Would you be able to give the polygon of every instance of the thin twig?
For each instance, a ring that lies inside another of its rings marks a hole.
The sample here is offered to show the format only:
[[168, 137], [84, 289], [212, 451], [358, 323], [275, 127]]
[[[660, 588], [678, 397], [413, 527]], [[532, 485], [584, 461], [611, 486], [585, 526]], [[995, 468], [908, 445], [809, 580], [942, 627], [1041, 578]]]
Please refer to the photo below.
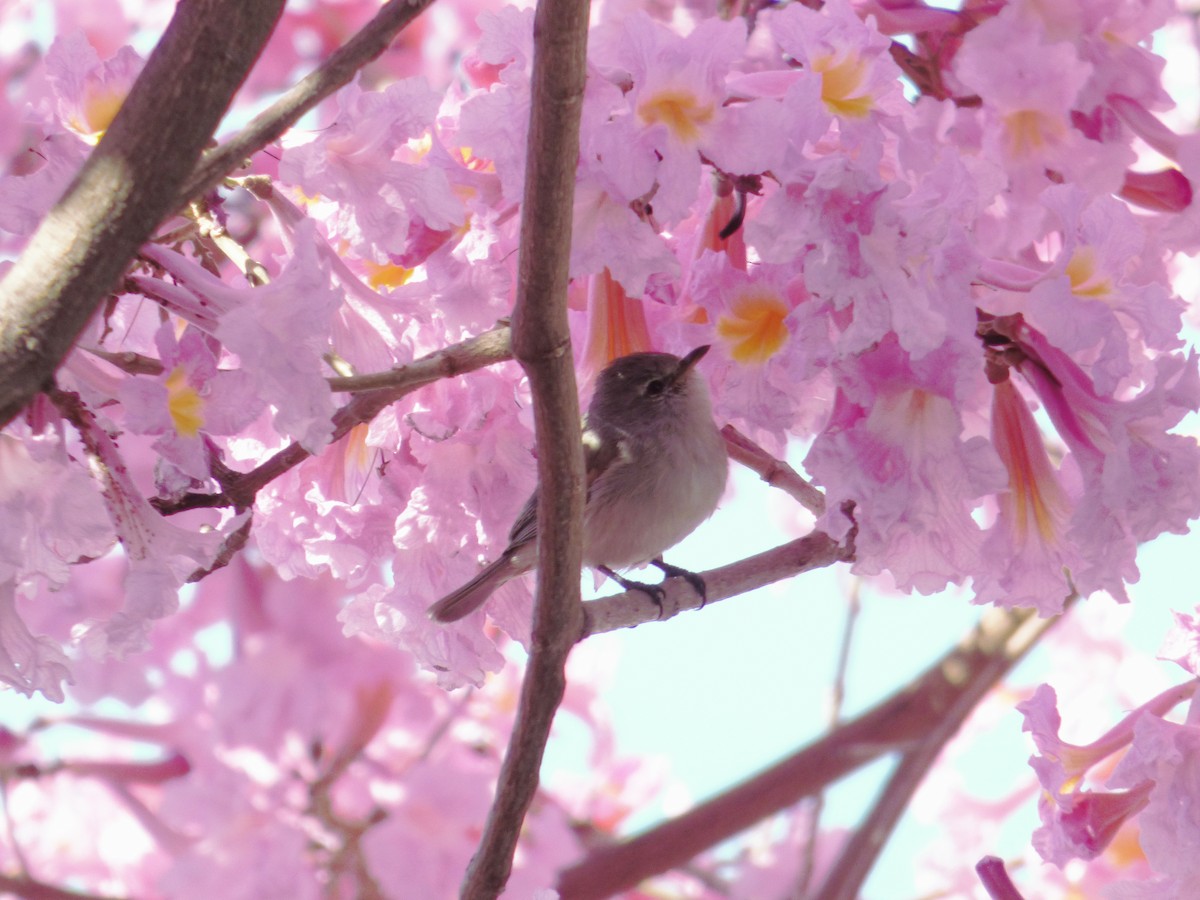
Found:
[[277, 140], [309, 110], [352, 80], [357, 72], [384, 52], [398, 33], [430, 5], [434, 0], [389, 0], [365, 26], [306, 77], [255, 118], [238, 134], [204, 156], [189, 178], [180, 195], [181, 204], [203, 195], [255, 153]]
[[627, 841], [597, 849], [560, 874], [558, 888], [561, 900], [584, 900], [607, 897], [631, 889], [646, 878], [682, 865], [694, 856], [714, 846], [889, 753], [909, 751], [927, 739], [932, 726], [947, 716], [961, 717], [1000, 680], [1055, 620], [1038, 620], [1033, 612], [990, 609], [967, 637], [910, 684], [865, 713], [793, 755], [685, 813]]
[[[852, 640], [861, 609], [861, 579], [855, 578], [850, 587], [847, 598], [845, 622], [831, 689], [829, 720], [829, 730], [833, 730], [841, 723], [846, 694], [846, 680], [851, 654]], [[808, 897], [816, 867], [816, 859], [819, 842], [820, 822], [824, 806], [825, 792], [819, 792], [812, 799], [812, 805], [806, 811], [807, 838], [803, 850], [800, 873], [797, 878], [793, 896], [797, 898]]]
[[477, 852], [468, 867], [461, 894], [463, 900], [490, 900], [500, 894], [507, 882], [522, 824], [537, 790], [541, 762], [555, 712], [566, 690], [565, 663], [582, 625], [579, 576], [582, 556], [583, 454], [579, 436], [579, 412], [566, 308], [574, 192], [585, 75], [588, 16], [587, 0], [539, 0], [535, 14], [530, 123], [527, 141], [517, 300], [513, 317], [513, 353], [528, 372], [534, 403], [539, 475], [537, 593], [530, 650], [512, 734], [498, 778], [496, 793]]
[[816, 516], [822, 515], [825, 510], [825, 498], [822, 492], [813, 486], [788, 464], [773, 457], [748, 437], [728, 423], [721, 430], [730, 458], [757, 473], [769, 485], [783, 490]]
[[[358, 393], [334, 414], [332, 442], [340, 439], [356, 425], [371, 421], [382, 409], [412, 392], [442, 378], [451, 377], [511, 359], [510, 332], [508, 324], [501, 324], [486, 332], [386, 373], [386, 385], [375, 390]], [[214, 494], [189, 493], [171, 500], [154, 499], [150, 501], [161, 514], [169, 515], [190, 509], [217, 507], [249, 508], [259, 490], [309, 457], [310, 453], [296, 441], [247, 473], [226, 473], [221, 476], [221, 491]]]

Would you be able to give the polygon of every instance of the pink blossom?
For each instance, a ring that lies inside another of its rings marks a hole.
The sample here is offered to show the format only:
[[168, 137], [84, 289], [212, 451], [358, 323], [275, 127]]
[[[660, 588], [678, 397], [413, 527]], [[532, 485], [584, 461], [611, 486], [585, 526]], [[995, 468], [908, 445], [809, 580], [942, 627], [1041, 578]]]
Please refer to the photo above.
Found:
[[105, 513], [99, 492], [81, 467], [69, 465], [71, 452], [61, 435], [52, 432], [21, 437], [8, 433], [0, 435], [0, 581], [30, 589], [40, 578], [56, 589], [69, 581], [72, 564], [103, 555], [112, 547], [115, 538], [113, 527]]
[[[152, 256], [181, 282], [179, 287], [164, 285], [151, 289], [174, 298], [180, 310], [190, 310], [192, 320], [218, 337], [229, 352], [234, 353], [261, 397], [275, 406], [275, 426], [281, 434], [295, 438], [313, 452], [328, 442], [332, 429], [333, 404], [328, 385], [320, 371], [320, 355], [326, 348], [328, 328], [343, 296], [330, 283], [328, 269], [319, 259], [315, 236], [310, 226], [297, 236], [294, 255], [288, 260], [279, 278], [260, 288], [237, 289], [228, 286], [182, 256], [159, 249]], [[219, 313], [214, 323], [212, 309]]]
[[1012, 171], [1019, 189], [1042, 188], [1043, 171], [1046, 167], [1063, 168], [1073, 156], [1085, 155], [1084, 138], [1072, 129], [1070, 112], [1093, 71], [1093, 66], [1081, 59], [1077, 48], [1048, 34], [1024, 5], [1007, 5], [996, 15], [968, 33], [956, 57], [953, 71], [966, 89], [982, 97], [979, 113], [984, 129], [984, 148], [989, 157]]
[[170, 325], [163, 325], [157, 337], [164, 374], [152, 380], [142, 377], [128, 379], [121, 385], [120, 398], [129, 410], [126, 426], [134, 432], [162, 435], [153, 444], [163, 456], [191, 478], [202, 482], [209, 478], [210, 472], [203, 438], [205, 434], [225, 435], [237, 433], [258, 415], [261, 405], [253, 391], [249, 377], [243, 371], [218, 371], [216, 355], [197, 330], [189, 328], [178, 342]]
[[[992, 449], [983, 437], [965, 438], [954, 400], [964, 385], [957, 379], [965, 360], [947, 348], [927, 355], [919, 362], [906, 358], [894, 339], [849, 364], [837, 365], [839, 389], [829, 424], [815, 441], [804, 465], [824, 487], [831, 512], [850, 499], [855, 502], [854, 519], [858, 526], [856, 571], [869, 575], [890, 571], [900, 589], [930, 593], [943, 588], [962, 572], [978, 570], [983, 532], [970, 513], [981, 498], [1003, 486], [1003, 471]], [[827, 514], [828, 527], [843, 528], [838, 511]]]
[[[1082, 559], [1066, 536], [1078, 489], [1068, 491], [1066, 484], [1074, 484], [1076, 479], [1066, 478], [1052, 465], [1029, 406], [1008, 378], [993, 386], [992, 443], [1008, 473], [1008, 490], [997, 495], [998, 515], [984, 542], [981, 571], [973, 577], [977, 603], [994, 603], [1010, 607], [1035, 607], [1044, 615], [1058, 615], [1073, 589], [1068, 573], [1082, 568]], [[1021, 559], [1021, 566], [1012, 566], [1012, 559]]]
[[1178, 886], [1194, 886], [1199, 878], [1200, 822], [1195, 814], [1197, 796], [1196, 771], [1200, 761], [1200, 736], [1191, 711], [1186, 724], [1169, 723], [1155, 716], [1143, 716], [1134, 727], [1134, 737], [1129, 751], [1117, 767], [1110, 781], [1115, 787], [1149, 783], [1153, 786], [1148, 802], [1138, 819], [1141, 846], [1153, 871]]
[[122, 47], [112, 59], [102, 62], [82, 31], [73, 31], [56, 39], [45, 58], [48, 79], [56, 101], [56, 113], [63, 127], [92, 144], [97, 143], [116, 115], [143, 65], [143, 61], [130, 47]]
[[1195, 357], [1161, 356], [1155, 360], [1151, 383], [1133, 399], [1119, 401], [1099, 395], [1082, 369], [1032, 328], [1024, 327], [1020, 342], [1029, 359], [1019, 368], [1043, 402], [1062, 439], [1073, 452], [1084, 481], [1084, 492], [1072, 519], [1070, 535], [1083, 556], [1084, 567], [1072, 575], [1082, 593], [1102, 587], [1123, 598], [1122, 581], [1136, 580], [1135, 545], [1165, 531], [1183, 532], [1200, 507], [1200, 493], [1193, 489], [1200, 453], [1194, 440], [1166, 432], [1189, 410], [1200, 404], [1200, 384]]
[[1158, 658], [1175, 662], [1193, 675], [1200, 675], [1200, 617], [1173, 611], [1174, 624], [1168, 631], [1158, 652]]
[[285, 149], [279, 177], [311, 194], [337, 201], [332, 218], [325, 219], [331, 230], [365, 255], [377, 257], [403, 251], [411, 222], [417, 220], [436, 230], [460, 225], [464, 214], [442, 169], [420, 164], [420, 149], [410, 148], [410, 143], [423, 137], [432, 126], [439, 99], [422, 79], [407, 79], [378, 92], [366, 92], [353, 85], [339, 93], [339, 114], [334, 124], [316, 134], [305, 144], [292, 143]]
[[28, 697], [39, 691], [51, 702], [61, 703], [65, 698], [61, 682], [72, 683], [68, 659], [57, 642], [48, 637], [32, 635], [16, 611], [14, 585], [11, 580], [0, 581], [0, 680]]

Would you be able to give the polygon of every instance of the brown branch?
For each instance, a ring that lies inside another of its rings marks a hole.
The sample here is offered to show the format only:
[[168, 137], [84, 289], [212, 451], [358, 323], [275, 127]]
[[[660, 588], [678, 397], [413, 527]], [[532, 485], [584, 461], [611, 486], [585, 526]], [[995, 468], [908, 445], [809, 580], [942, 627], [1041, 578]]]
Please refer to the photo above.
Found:
[[579, 433], [580, 418], [566, 309], [573, 202], [585, 74], [588, 9], [587, 0], [539, 0], [535, 15], [531, 107], [521, 233], [518, 290], [513, 319], [513, 350], [529, 375], [534, 404], [540, 486], [538, 512], [540, 540], [532, 640], [513, 731], [500, 772], [495, 796], [478, 849], [467, 870], [461, 894], [464, 900], [489, 900], [499, 895], [507, 881], [523, 820], [537, 790], [539, 769], [555, 712], [565, 691], [565, 663], [581, 628], [580, 573], [582, 552], [583, 456]]
[[281, 14], [284, 0], [192, 0], [179, 4], [169, 25], [110, 127], [62, 198], [50, 210], [0, 287], [0, 427], [9, 422], [51, 379], [54, 371], [93, 314], [100, 299], [116, 284], [138, 247], [175, 208], [175, 199]]
[[[1000, 652], [993, 654], [978, 669], [969, 689], [955, 695], [914, 746], [906, 749], [874, 806], [840, 851], [838, 858], [816, 898], [820, 900], [855, 900], [887, 840], [902, 816], [909, 808], [913, 796], [944, 748], [985, 695], [1034, 645], [1059, 618], [1044, 619], [1028, 614], [1018, 622], [1015, 614], [1009, 614], [1009, 619], [1000, 623], [1011, 630], [1005, 633]], [[1068, 599], [1064, 609], [1068, 609], [1078, 598], [1076, 594]]]
[[776, 459], [731, 424], [726, 424], [721, 431], [730, 458], [757, 473], [769, 485], [783, 490], [816, 516], [822, 515], [825, 510], [825, 495], [801, 476], [789, 464]]
[[1019, 660], [1054, 620], [1038, 620], [1032, 612], [990, 609], [965, 639], [905, 688], [813, 744], [686, 813], [632, 839], [594, 851], [560, 875], [558, 887], [561, 900], [583, 900], [607, 897], [631, 889], [648, 877], [680, 866], [696, 855], [728, 839], [765, 818], [825, 789], [830, 784], [892, 751], [908, 752], [926, 739], [931, 729], [947, 717], [964, 715]]
[[301, 81], [255, 118], [237, 135], [206, 155], [188, 179], [180, 194], [181, 203], [193, 200], [206, 192], [255, 153], [277, 140], [308, 111], [351, 81], [358, 71], [383, 53], [397, 34], [430, 5], [434, 0], [388, 0], [370, 22]]
[[700, 574], [705, 583], [707, 599], [704, 603], [687, 581], [678, 577], [663, 581], [662, 610], [645, 592], [635, 589], [584, 603], [584, 618], [580, 638], [670, 618], [686, 609], [695, 609], [789, 578], [806, 571], [853, 559], [853, 533], [843, 546], [823, 532], [816, 532], [764, 552]]
[[0, 875], [0, 894], [26, 900], [114, 900], [114, 895], [100, 895], [66, 889], [43, 883], [27, 877], [12, 877]]
[[[371, 421], [382, 409], [412, 392], [437, 380], [465, 373], [512, 358], [509, 325], [502, 324], [475, 337], [435, 352], [411, 363], [374, 376], [382, 386], [375, 390], [358, 393], [334, 414], [332, 442], [342, 438], [356, 425]], [[219, 479], [222, 490], [215, 494], [190, 493], [173, 500], [152, 499], [151, 503], [161, 513], [168, 515], [191, 509], [217, 507], [247, 508], [254, 502], [256, 492], [312, 455], [297, 442], [293, 442], [251, 471], [243, 473], [223, 472]]]

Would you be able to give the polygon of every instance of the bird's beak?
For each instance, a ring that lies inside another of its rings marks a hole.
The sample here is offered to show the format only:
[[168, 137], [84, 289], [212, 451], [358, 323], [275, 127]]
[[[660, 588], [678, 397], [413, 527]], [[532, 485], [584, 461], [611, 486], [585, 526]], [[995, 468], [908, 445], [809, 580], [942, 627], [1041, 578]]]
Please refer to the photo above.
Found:
[[676, 380], [682, 379], [710, 349], [711, 345], [702, 345], [689, 352], [680, 361], [676, 376]]
[[674, 374], [670, 378], [671, 384], [678, 384], [684, 380], [694, 367], [697, 362], [707, 353], [711, 345], [704, 345], [694, 349], [680, 359], [678, 366]]

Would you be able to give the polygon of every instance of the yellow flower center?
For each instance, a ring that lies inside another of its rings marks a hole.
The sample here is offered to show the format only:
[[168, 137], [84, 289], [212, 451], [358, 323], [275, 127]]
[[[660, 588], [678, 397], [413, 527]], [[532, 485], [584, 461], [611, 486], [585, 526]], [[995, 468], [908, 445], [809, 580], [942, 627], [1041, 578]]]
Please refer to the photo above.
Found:
[[734, 360], [743, 364], [763, 363], [772, 357], [784, 345], [789, 333], [785, 323], [788, 306], [778, 294], [768, 288], [754, 287], [740, 292], [731, 303], [729, 314], [720, 316], [717, 325], [717, 334], [730, 344], [730, 355]]
[[1050, 116], [1037, 110], [1021, 110], [1004, 116], [1002, 122], [1008, 154], [1014, 158], [1022, 159], [1030, 156], [1042, 148], [1059, 142], [1065, 134], [1065, 128], [1061, 119]]
[[184, 437], [192, 438], [196, 436], [204, 423], [204, 401], [195, 388], [188, 384], [186, 370], [180, 364], [169, 374], [165, 382], [168, 396], [168, 410], [176, 431]]
[[1075, 250], [1065, 269], [1070, 282], [1072, 291], [1076, 296], [1094, 299], [1104, 299], [1114, 294], [1114, 287], [1111, 279], [1101, 270], [1095, 248], [1090, 246], [1081, 246]]
[[97, 144], [118, 112], [126, 97], [127, 87], [117, 88], [93, 82], [85, 84], [79, 117], [72, 116], [68, 124], [77, 133], [91, 144]]
[[642, 121], [650, 125], [663, 123], [674, 137], [684, 143], [693, 144], [699, 140], [703, 128], [711, 122], [715, 115], [714, 103], [703, 101], [689, 90], [672, 88], [654, 92], [640, 102], [637, 108], [637, 112]]
[[412, 275], [413, 270], [391, 263], [379, 264], [366, 259], [363, 264], [366, 271], [368, 284], [375, 289], [382, 287], [392, 288], [404, 285]]
[[811, 63], [812, 70], [822, 76], [821, 99], [833, 114], [847, 118], [865, 118], [872, 109], [872, 96], [863, 90], [868, 70], [868, 62], [856, 53], [850, 52], [843, 56], [830, 54], [816, 58]]

